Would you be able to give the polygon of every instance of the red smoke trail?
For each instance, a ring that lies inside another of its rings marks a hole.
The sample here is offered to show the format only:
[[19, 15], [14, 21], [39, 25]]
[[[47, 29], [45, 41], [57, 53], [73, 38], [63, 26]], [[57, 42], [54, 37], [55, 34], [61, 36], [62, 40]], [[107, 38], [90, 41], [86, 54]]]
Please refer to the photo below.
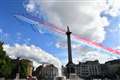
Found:
[[48, 22], [46, 21], [42, 23], [40, 22], [38, 23], [45, 25], [49, 28], [56, 32], [63, 34], [65, 34], [65, 30], [64, 30], [60, 28], [59, 28], [51, 23]]
[[97, 46], [95, 47], [101, 48], [113, 53], [120, 54], [120, 51], [119, 50], [115, 50], [111, 48], [107, 48], [101, 45], [96, 43], [96, 42], [91, 41], [87, 39], [82, 38], [77, 35], [74, 35], [77, 39], [86, 43], [90, 45]]
[[[86, 43], [90, 45], [97, 46], [95, 47], [101, 48], [113, 53], [120, 54], [120, 51], [119, 50], [115, 50], [111, 48], [107, 48], [101, 45], [96, 43], [96, 42], [91, 41], [88, 39], [82, 38], [78, 35], [74, 34], [72, 34], [72, 36], [81, 41]], [[40, 21], [39, 23], [47, 26], [54, 31], [62, 34], [65, 34], [65, 30], [64, 30], [60, 28], [59, 28], [53, 24], [46, 21], [46, 22], [41, 23]]]
[[[53, 31], [61, 34], [65, 34], [66, 31], [49, 22], [44, 20], [41, 20], [41, 19], [30, 15], [26, 17], [24, 17], [22, 14], [21, 16], [23, 17], [29, 19], [29, 18], [34, 21], [39, 22], [39, 24], [45, 25], [47, 28]], [[111, 48], [107, 48], [97, 43], [87, 39], [83, 38], [82, 39], [79, 35], [73, 34], [72, 35], [75, 39], [79, 39], [78, 40], [88, 44], [94, 46], [98, 48], [101, 48], [113, 53], [118, 54], [120, 54], [120, 51], [119, 50], [115, 50]], [[19, 14], [18, 16], [20, 16]]]

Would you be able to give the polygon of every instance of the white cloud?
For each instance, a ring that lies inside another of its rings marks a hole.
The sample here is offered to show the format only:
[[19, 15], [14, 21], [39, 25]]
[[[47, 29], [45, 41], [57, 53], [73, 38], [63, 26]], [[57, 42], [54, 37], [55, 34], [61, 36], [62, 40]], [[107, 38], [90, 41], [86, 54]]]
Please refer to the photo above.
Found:
[[[53, 64], [57, 67], [60, 68], [61, 67], [61, 63], [58, 58], [55, 57], [48, 53], [44, 51], [40, 48], [34, 45], [28, 46], [24, 44], [25, 45], [15, 44], [14, 46], [6, 45], [4, 45], [4, 50], [6, 51], [7, 55], [11, 57], [12, 58], [20, 57], [21, 58], [29, 59], [36, 62], [33, 62], [39, 64], [46, 63]], [[37, 66], [35, 65], [34, 65], [35, 67]]]
[[25, 5], [27, 11], [29, 12], [33, 12], [35, 8], [34, 3], [33, 5], [33, 1], [30, 1], [29, 4]]
[[[109, 23], [106, 17], [100, 17], [101, 13], [105, 11], [106, 13], [111, 15], [112, 16], [118, 16], [120, 13], [119, 11], [120, 7], [119, 2], [120, 4], [120, 0], [29, 0], [29, 1], [27, 5], [32, 3], [33, 4], [35, 8], [34, 7], [33, 13], [35, 13], [39, 14], [41, 10], [41, 9], [46, 13], [48, 17], [48, 21], [54, 24], [58, 27], [64, 29], [66, 29], [66, 25], [69, 25], [72, 32], [79, 35], [80, 37], [84, 37], [96, 42], [101, 43], [105, 38], [106, 30], [105, 32], [105, 27], [109, 25]], [[89, 59], [89, 60], [93, 60], [98, 59], [101, 61], [99, 62], [104, 62], [108, 60], [115, 59], [117, 58], [108, 54], [109, 55], [102, 54], [101, 52], [93, 51], [89, 48], [83, 47], [79, 47], [77, 53], [79, 53], [79, 60], [84, 61], [85, 59], [85, 61]], [[63, 47], [66, 48], [66, 45], [64, 44], [58, 43], [55, 45], [59, 48]], [[28, 8], [27, 6], [26, 9]], [[28, 12], [30, 12], [29, 10]]]
[[[77, 60], [79, 60], [83, 62], [88, 61], [100, 60], [98, 61], [101, 63], [105, 63], [107, 61], [117, 59], [119, 58], [113, 54], [113, 56], [111, 53], [111, 55], [107, 53], [103, 53], [98, 51], [90, 51], [86, 53], [82, 53], [82, 51], [76, 59]], [[119, 55], [119, 57], [120, 57], [120, 56]]]
[[120, 52], [120, 46], [116, 46], [118, 47], [115, 47], [115, 51], [116, 50]]
[[[116, 59], [120, 59], [120, 55], [116, 54], [117, 53], [112, 53], [104, 49], [102, 49], [94, 45], [90, 45], [90, 44], [87, 45], [81, 42], [82, 43], [74, 44], [75, 43], [72, 44], [73, 54], [73, 59], [74, 63], [78, 63], [79, 61], [82, 62], [90, 61], [99, 60], [100, 63], [105, 63], [107, 61]], [[56, 44], [56, 47], [59, 48], [63, 48], [67, 49], [67, 44], [65, 43], [60, 42]], [[119, 49], [119, 47], [116, 48]]]
[[[67, 42], [58, 42], [55, 44], [56, 48], [68, 49], [67, 48]], [[72, 49], [76, 49], [80, 47], [80, 44], [71, 44]]]
[[120, 0], [108, 0], [108, 4], [109, 6], [106, 11], [106, 13], [107, 13], [114, 17], [117, 16], [119, 16], [120, 14], [120, 4], [119, 6]]
[[[33, 12], [36, 13], [34, 12], [38, 11], [36, 12], [41, 11], [42, 8], [46, 13], [48, 17], [49, 21], [50, 22], [58, 26], [59, 28], [66, 29], [66, 25], [69, 25], [71, 29], [72, 32], [78, 34], [82, 37], [85, 37], [97, 42], [102, 42], [104, 40], [105, 36], [105, 32], [104, 27], [108, 25], [107, 19], [104, 17], [100, 17], [101, 12], [105, 10], [108, 7], [105, 0], [29, 0], [28, 5], [32, 3], [34, 5], [35, 9]], [[26, 9], [28, 8], [26, 5]]]

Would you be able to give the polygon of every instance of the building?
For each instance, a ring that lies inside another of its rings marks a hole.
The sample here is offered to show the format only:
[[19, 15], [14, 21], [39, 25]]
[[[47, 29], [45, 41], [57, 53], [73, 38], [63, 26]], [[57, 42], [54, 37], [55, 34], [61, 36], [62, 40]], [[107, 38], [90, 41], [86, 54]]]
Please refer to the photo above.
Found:
[[96, 77], [97, 78], [100, 74], [101, 76], [102, 71], [101, 73], [101, 66], [98, 61], [88, 61], [84, 63], [80, 63], [76, 65], [76, 69], [75, 70], [77, 71], [75, 71], [79, 77], [84, 78], [89, 78]]
[[80, 62], [79, 64], [74, 64], [72, 60], [72, 56], [71, 43], [71, 38], [70, 37], [71, 33], [69, 29], [69, 27], [67, 27], [67, 32], [66, 33], [67, 37], [68, 49], [68, 62], [66, 66], [64, 67], [63, 68], [63, 72], [62, 70], [64, 76], [65, 75], [67, 78], [68, 79], [72, 78], [69, 76], [72, 74], [79, 76], [81, 78], [86, 79], [84, 80], [89, 79], [87, 80], [94, 79], [102, 79], [108, 76], [106, 76], [108, 72], [108, 69], [106, 65], [102, 64], [101, 64], [97, 61], [88, 61], [84, 63]]
[[109, 73], [110, 77], [113, 76], [111, 77], [116, 79], [117, 77], [117, 80], [120, 80], [120, 59], [116, 59], [118, 60], [114, 60], [106, 62], [105, 64], [108, 68], [109, 69]]
[[38, 80], [54, 80], [54, 79], [58, 74], [58, 70], [54, 65], [50, 64], [46, 65], [41, 65], [37, 68], [35, 69], [37, 70], [35, 70], [33, 75], [37, 77]]
[[108, 67], [110, 70], [111, 71], [115, 73], [117, 72], [117, 71], [120, 67], [120, 59], [115, 60], [109, 61], [105, 63]]
[[69, 27], [67, 27], [67, 33], [66, 31], [68, 46], [68, 62], [64, 68], [62, 65], [62, 71], [63, 75], [63, 76], [59, 76], [57, 76], [58, 74], [58, 70], [55, 66], [51, 64], [52, 65], [40, 65], [36, 70], [34, 73], [34, 74], [38, 79], [39, 80], [54, 80], [55, 77], [55, 80], [65, 80], [64, 76], [63, 78], [64, 75], [65, 77], [66, 75], [66, 80], [120, 80], [120, 60], [117, 60], [109, 61], [104, 64], [101, 64], [97, 61], [99, 60], [94, 61], [80, 62], [78, 63], [80, 64], [74, 64], [72, 60], [72, 56], [71, 43], [71, 39], [70, 37], [71, 33], [69, 29]]
[[33, 66], [33, 62], [29, 60], [25, 59], [22, 59], [21, 62], [21, 64], [26, 64], [27, 76], [32, 76]]

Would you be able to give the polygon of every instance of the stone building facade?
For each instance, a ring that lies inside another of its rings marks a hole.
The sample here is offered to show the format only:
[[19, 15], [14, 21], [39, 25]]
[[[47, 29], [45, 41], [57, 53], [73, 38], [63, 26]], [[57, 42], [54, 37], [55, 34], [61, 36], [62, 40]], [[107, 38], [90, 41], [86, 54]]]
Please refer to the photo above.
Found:
[[48, 65], [41, 65], [34, 71], [33, 75], [37, 77], [38, 80], [54, 80], [54, 79], [58, 74], [58, 70], [54, 65], [50, 64]]

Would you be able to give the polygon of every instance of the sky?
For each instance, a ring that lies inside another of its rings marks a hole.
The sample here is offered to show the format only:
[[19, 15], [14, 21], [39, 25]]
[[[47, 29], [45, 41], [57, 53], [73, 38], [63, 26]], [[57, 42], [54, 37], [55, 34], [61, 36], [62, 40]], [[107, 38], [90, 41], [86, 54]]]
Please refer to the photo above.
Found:
[[[106, 61], [107, 61], [120, 58], [120, 54], [118, 54], [107, 52], [94, 46], [94, 47], [89, 44], [87, 45], [78, 38], [81, 38], [86, 39], [97, 43], [98, 44], [102, 45], [105, 47], [107, 47], [120, 50], [120, 46], [120, 16], [119, 12], [120, 8], [119, 4], [119, 0], [113, 1], [115, 0], [1, 0], [0, 7], [0, 40], [5, 42], [4, 48], [8, 55], [12, 58], [21, 57], [21, 59], [24, 58], [30, 59], [30, 60], [34, 61], [34, 65], [36, 65], [44, 63], [49, 63], [57, 65], [55, 66], [59, 66], [62, 64], [66, 64], [67, 62], [67, 41], [65, 32], [68, 25], [73, 34], [72, 37], [73, 61], [76, 63], [80, 61], [94, 60], [98, 59], [102, 64]], [[44, 22], [52, 24], [53, 25], [45, 24], [41, 23]]]

